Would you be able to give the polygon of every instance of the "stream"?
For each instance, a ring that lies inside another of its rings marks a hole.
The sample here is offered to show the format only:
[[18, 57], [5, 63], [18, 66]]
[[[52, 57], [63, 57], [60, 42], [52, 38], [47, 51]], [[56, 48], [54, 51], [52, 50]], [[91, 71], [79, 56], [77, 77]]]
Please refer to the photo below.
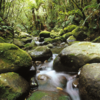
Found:
[[[60, 72], [59, 73], [54, 70], [53, 70], [52, 66], [53, 68], [53, 62], [55, 58], [58, 54], [53, 54], [52, 60], [43, 64], [41, 64], [35, 67], [37, 68], [41, 68], [39, 67], [43, 68], [38, 74], [37, 72], [36, 79], [37, 80], [39, 87], [38, 85], [38, 90], [49, 91], [57, 91], [57, 87], [61, 87], [61, 90], [63, 87], [63, 91], [67, 93], [68, 93], [72, 100], [81, 100], [79, 95], [79, 91], [78, 88], [73, 88], [72, 84], [75, 79], [76, 79], [76, 75], [75, 74], [73, 75]], [[66, 78], [67, 82], [64, 84], [60, 83], [62, 82], [61, 77], [62, 77]]]

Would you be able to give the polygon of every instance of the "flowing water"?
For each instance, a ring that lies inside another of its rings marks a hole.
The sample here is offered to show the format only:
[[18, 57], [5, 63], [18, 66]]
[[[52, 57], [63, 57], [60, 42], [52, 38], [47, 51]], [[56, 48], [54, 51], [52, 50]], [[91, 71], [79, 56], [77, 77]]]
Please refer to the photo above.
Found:
[[[37, 74], [36, 77], [38, 77], [40, 75], [45, 75], [50, 78], [48, 79], [44, 76], [40, 77], [43, 78], [42, 83], [40, 84], [43, 84], [39, 86], [40, 91], [41, 90], [56, 91], [58, 86], [59, 88], [61, 86], [61, 82], [60, 77], [63, 76], [67, 79], [66, 87], [62, 90], [66, 92], [70, 95], [70, 96], [72, 100], [80, 100], [79, 92], [78, 88], [73, 88], [72, 84], [75, 79], [75, 76], [77, 75], [71, 75], [63, 73], [59, 73], [52, 69], [53, 63], [53, 61], [57, 55], [58, 54], [53, 54], [53, 60], [47, 63], [42, 65], [43, 68], [44, 66], [45, 70], [39, 71], [41, 72]], [[37, 80], [39, 84], [39, 80], [37, 78]]]

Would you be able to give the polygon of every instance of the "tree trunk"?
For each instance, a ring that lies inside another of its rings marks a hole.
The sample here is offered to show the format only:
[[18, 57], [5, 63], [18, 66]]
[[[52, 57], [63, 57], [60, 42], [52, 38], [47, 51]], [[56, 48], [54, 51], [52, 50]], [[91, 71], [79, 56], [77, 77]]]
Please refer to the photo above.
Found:
[[33, 23], [34, 21], [33, 25], [36, 29], [36, 21], [34, 9], [32, 11], [33, 19]]

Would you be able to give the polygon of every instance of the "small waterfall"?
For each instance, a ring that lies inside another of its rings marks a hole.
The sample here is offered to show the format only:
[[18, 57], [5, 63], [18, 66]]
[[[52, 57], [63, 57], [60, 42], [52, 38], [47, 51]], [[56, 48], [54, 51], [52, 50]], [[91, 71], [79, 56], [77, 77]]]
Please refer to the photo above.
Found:
[[[53, 60], [50, 62], [46, 63], [46, 66], [47, 66], [45, 70], [41, 71], [39, 71], [41, 72], [36, 75], [38, 77], [40, 75], [45, 75], [50, 78], [48, 79], [47, 83], [49, 84], [49, 89], [48, 87], [44, 88], [46, 87], [44, 85], [40, 86], [43, 88], [40, 88], [44, 90], [45, 89], [49, 90], [50, 91], [56, 91], [57, 89], [55, 88], [60, 86], [60, 80], [61, 82], [60, 77], [63, 76], [67, 79], [67, 81], [66, 86], [63, 91], [67, 92], [70, 96], [72, 100], [80, 100], [79, 92], [78, 88], [73, 88], [72, 84], [75, 79], [75, 75], [72, 76], [68, 74], [63, 73], [59, 73], [52, 69], [54, 59], [56, 58], [57, 54], [53, 54]], [[45, 64], [43, 65], [44, 67], [45, 65]]]

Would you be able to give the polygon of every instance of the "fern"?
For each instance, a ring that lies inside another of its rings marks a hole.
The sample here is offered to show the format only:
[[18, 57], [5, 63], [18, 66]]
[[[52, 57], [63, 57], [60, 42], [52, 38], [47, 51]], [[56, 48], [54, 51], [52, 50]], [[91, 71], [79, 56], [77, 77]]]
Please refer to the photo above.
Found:
[[78, 9], [76, 10], [72, 10], [67, 13], [67, 15], [78, 15], [82, 17], [83, 16], [81, 11]]
[[96, 4], [92, 4], [84, 7], [83, 11], [84, 9], [84, 11], [90, 8], [99, 9], [100, 9], [100, 4], [94, 3]]

